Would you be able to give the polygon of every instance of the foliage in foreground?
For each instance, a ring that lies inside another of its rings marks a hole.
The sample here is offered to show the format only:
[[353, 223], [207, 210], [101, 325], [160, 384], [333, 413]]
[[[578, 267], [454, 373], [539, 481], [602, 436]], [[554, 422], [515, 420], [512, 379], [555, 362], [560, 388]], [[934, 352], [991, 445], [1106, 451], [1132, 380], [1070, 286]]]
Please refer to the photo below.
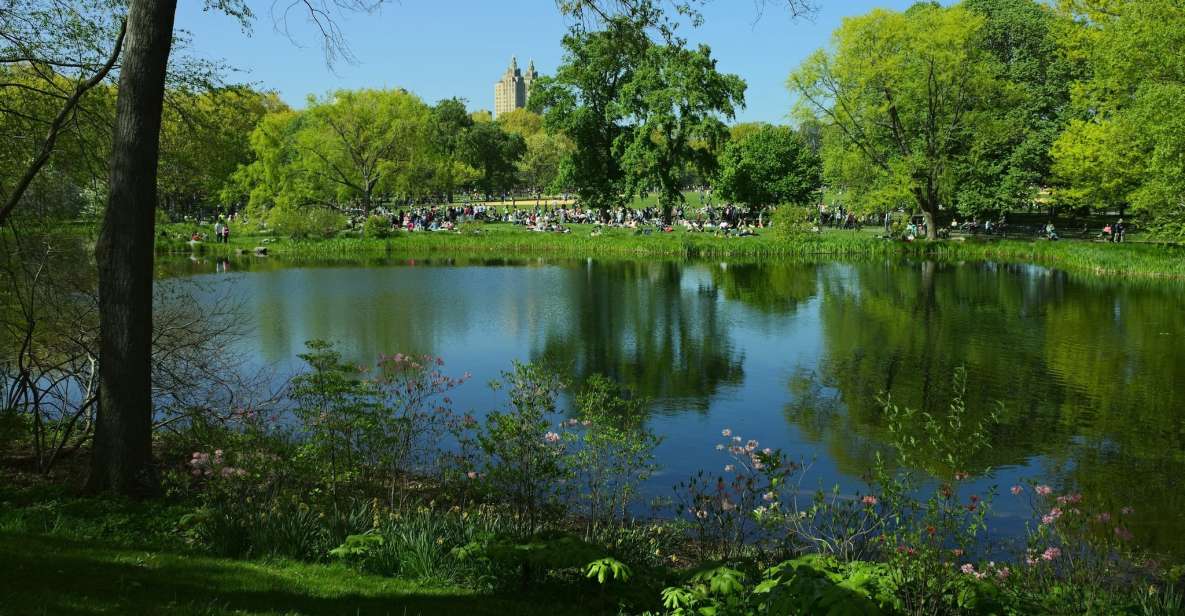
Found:
[[558, 402], [564, 383], [534, 364], [517, 366], [502, 377], [503, 407], [482, 419], [452, 413], [448, 393], [461, 380], [446, 377], [433, 357], [385, 356], [373, 370], [349, 365], [328, 345], [311, 342], [305, 371], [292, 382], [293, 425], [262, 415], [243, 416], [233, 427], [195, 422], [161, 440], [169, 461], [168, 500], [137, 505], [18, 490], [1, 492], [0, 532], [45, 535], [166, 551], [186, 550], [228, 557], [343, 564], [366, 574], [394, 577], [423, 588], [558, 593], [594, 612], [697, 614], [1041, 614], [1170, 614], [1181, 607], [1169, 572], [1132, 547], [1131, 509], [1105, 510], [1084, 495], [1035, 483], [1011, 486], [1005, 498], [1030, 498], [1035, 519], [1023, 544], [1002, 550], [985, 540], [995, 494], [971, 492], [969, 471], [994, 419], [973, 420], [963, 400], [964, 374], [956, 374], [955, 398], [940, 417], [881, 402], [898, 454], [870, 470], [867, 492], [850, 497], [822, 490], [806, 496], [800, 488], [810, 465], [724, 428], [717, 450], [723, 470], [700, 472], [676, 488], [676, 520], [646, 522], [632, 517], [638, 484], [654, 471], [655, 438], [640, 419], [646, 405], [625, 395], [606, 379], [594, 378], [577, 394], [572, 416], [562, 417]]

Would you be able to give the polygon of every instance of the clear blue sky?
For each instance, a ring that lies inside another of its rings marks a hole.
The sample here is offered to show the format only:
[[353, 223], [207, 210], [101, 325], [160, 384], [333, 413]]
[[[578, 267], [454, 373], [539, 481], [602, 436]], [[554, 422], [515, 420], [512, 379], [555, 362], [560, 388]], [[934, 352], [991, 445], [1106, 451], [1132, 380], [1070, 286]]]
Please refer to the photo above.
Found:
[[[302, 107], [306, 96], [341, 88], [404, 87], [431, 103], [454, 95], [468, 100], [470, 109], [490, 109], [493, 105], [493, 85], [515, 55], [523, 68], [533, 58], [540, 73], [551, 74], [562, 60], [561, 38], [568, 27], [551, 0], [401, 0], [388, 3], [375, 15], [344, 15], [338, 21], [357, 60], [354, 64], [338, 62], [332, 71], [326, 67], [315, 31], [297, 11], [289, 22], [289, 37], [272, 26], [271, 0], [250, 1], [256, 17], [250, 37], [242, 32], [236, 21], [222, 14], [202, 12], [202, 0], [180, 0], [176, 25], [192, 34], [191, 54], [221, 60], [243, 72], [234, 78], [278, 91], [287, 103]], [[791, 21], [787, 15], [771, 7], [759, 20], [754, 0], [711, 0], [704, 11], [706, 23], [697, 30], [684, 32], [691, 41], [709, 43], [722, 71], [738, 74], [748, 82], [747, 108], [738, 115], [740, 121], [786, 122], [793, 101], [785, 86], [787, 75], [812, 51], [825, 45], [844, 16], [860, 14], [879, 6], [903, 10], [913, 0], [819, 0], [823, 8], [813, 20]]]

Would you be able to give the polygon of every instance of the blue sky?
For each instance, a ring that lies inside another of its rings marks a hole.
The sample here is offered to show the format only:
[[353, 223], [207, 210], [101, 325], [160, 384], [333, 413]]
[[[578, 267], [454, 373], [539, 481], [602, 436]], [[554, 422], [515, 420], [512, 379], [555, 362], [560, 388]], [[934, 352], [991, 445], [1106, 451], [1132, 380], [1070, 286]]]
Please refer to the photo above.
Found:
[[[387, 3], [378, 14], [341, 16], [338, 21], [357, 60], [354, 64], [338, 62], [332, 71], [326, 67], [315, 30], [300, 15], [288, 21], [291, 38], [273, 27], [271, 0], [255, 0], [249, 3], [257, 14], [250, 37], [242, 32], [237, 22], [221, 14], [202, 11], [202, 0], [181, 0], [176, 25], [192, 34], [191, 54], [221, 60], [243, 72], [235, 77], [277, 91], [287, 103], [301, 107], [308, 94], [321, 94], [339, 88], [404, 87], [431, 103], [454, 95], [467, 99], [470, 109], [490, 109], [493, 105], [493, 84], [516, 54], [522, 67], [533, 58], [540, 73], [551, 74], [562, 60], [561, 38], [568, 26], [551, 0], [405, 0]], [[722, 70], [738, 74], [748, 82], [747, 108], [738, 114], [739, 121], [787, 122], [793, 99], [785, 87], [786, 76], [811, 52], [825, 44], [844, 16], [862, 14], [875, 7], [905, 9], [913, 0], [820, 0], [823, 8], [813, 20], [791, 21], [786, 14], [770, 7], [760, 20], [753, 0], [713, 0], [705, 7], [705, 25], [684, 34], [692, 41], [710, 44]]]

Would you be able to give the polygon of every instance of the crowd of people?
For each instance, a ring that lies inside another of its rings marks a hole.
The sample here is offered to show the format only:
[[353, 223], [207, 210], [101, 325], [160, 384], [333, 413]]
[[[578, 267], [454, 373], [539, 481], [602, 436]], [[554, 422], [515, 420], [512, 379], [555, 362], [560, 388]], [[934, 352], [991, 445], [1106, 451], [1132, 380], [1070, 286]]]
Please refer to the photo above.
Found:
[[[620, 207], [604, 210], [573, 205], [543, 206], [516, 208], [480, 205], [424, 206], [399, 209], [392, 212], [385, 211], [378, 214], [388, 218], [393, 229], [409, 231], [451, 231], [461, 224], [469, 221], [506, 223], [523, 226], [535, 231], [569, 233], [571, 224], [591, 224], [601, 226], [633, 229], [643, 232], [671, 232], [678, 228], [696, 232], [713, 232], [743, 235], [754, 234], [756, 229], [765, 227], [768, 223], [766, 214], [731, 204], [720, 206], [705, 205], [701, 207], [682, 206], [672, 209], [670, 220], [665, 220], [662, 211], [657, 207], [635, 208]], [[362, 220], [356, 220], [353, 224], [360, 224]]]
[[[512, 207], [507, 204], [467, 203], [448, 205], [424, 205], [375, 210], [371, 215], [387, 219], [392, 230], [411, 231], [457, 231], [459, 226], [468, 222], [513, 224], [538, 232], [570, 233], [573, 224], [594, 225], [593, 235], [599, 235], [601, 228], [633, 229], [637, 234], [668, 233], [681, 229], [690, 232], [706, 232], [718, 235], [749, 236], [770, 225], [769, 212], [728, 203], [716, 205], [701, 195], [700, 204], [686, 203], [671, 210], [670, 218], [666, 220], [661, 209], [653, 206], [640, 208], [619, 207], [602, 210], [573, 203], [556, 203], [526, 207]], [[902, 213], [858, 214], [841, 207], [819, 206], [811, 225], [816, 232], [826, 228], [859, 230], [866, 226], [883, 226], [884, 237], [899, 237], [910, 240], [927, 236], [926, 222], [920, 217]], [[1002, 216], [999, 221], [971, 219], [961, 222], [956, 218], [938, 228], [939, 237], [949, 237], [952, 233], [997, 235], [1009, 233], [1008, 225]], [[1094, 239], [1110, 242], [1124, 242], [1129, 228], [1122, 217], [1117, 222], [1106, 224]], [[231, 222], [240, 222], [238, 215], [220, 215], [213, 223], [212, 240], [218, 243], [230, 243]], [[1053, 221], [1037, 228], [1037, 236], [1049, 240], [1061, 239]], [[349, 218], [349, 227], [359, 230], [368, 217], [359, 214]], [[210, 241], [210, 234], [197, 230], [189, 239], [195, 242]], [[1088, 226], [1083, 225], [1081, 238], [1091, 238]]]

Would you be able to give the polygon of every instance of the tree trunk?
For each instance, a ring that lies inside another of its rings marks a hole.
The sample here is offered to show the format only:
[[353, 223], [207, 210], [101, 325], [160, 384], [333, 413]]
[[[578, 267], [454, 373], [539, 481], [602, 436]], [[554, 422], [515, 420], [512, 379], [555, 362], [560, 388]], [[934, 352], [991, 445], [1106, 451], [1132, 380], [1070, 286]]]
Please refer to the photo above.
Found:
[[100, 361], [99, 370], [101, 396], [96, 421], [89, 489], [138, 496], [154, 493], [158, 486], [151, 451], [152, 398], [151, 393], [151, 353], [154, 217], [160, 132], [166, 70], [171, 47], [176, 0], [133, 0], [129, 9], [124, 57], [120, 75], [110, 168], [108, 203], [96, 249], [99, 278]]
[[933, 210], [929, 207], [924, 206], [922, 209], [924, 221], [926, 226], [926, 240], [938, 240], [937, 229], [935, 223], [935, 218]]

